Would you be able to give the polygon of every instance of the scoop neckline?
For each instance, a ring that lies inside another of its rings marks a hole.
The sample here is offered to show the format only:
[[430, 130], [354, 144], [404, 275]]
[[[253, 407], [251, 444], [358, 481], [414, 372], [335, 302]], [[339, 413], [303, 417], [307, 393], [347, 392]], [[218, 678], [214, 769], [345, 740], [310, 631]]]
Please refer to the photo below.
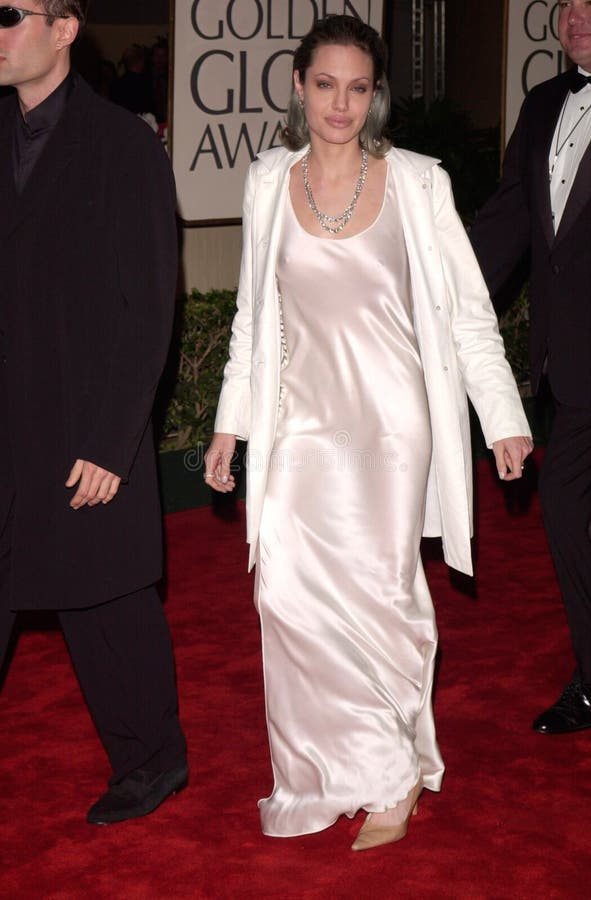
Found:
[[386, 177], [384, 181], [384, 188], [381, 206], [376, 216], [372, 222], [362, 230], [354, 234], [343, 237], [335, 237], [331, 238], [313, 234], [306, 229], [301, 223], [294, 209], [290, 190], [290, 186], [288, 183], [288, 201], [291, 212], [296, 223], [300, 230], [306, 235], [314, 240], [321, 241], [331, 244], [336, 243], [341, 243], [353, 240], [366, 234], [376, 226], [381, 218], [385, 209], [390, 177], [390, 167], [387, 165]]

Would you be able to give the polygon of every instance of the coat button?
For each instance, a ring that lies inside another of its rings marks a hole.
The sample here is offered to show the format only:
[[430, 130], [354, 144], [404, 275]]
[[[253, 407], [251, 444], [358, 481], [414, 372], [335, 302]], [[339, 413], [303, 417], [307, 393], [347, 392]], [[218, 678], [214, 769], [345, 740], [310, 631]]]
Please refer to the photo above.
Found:
[[446, 366], [444, 366], [443, 369], [446, 373], [448, 371], [448, 367]]
[[438, 311], [440, 311], [442, 306], [438, 305], [434, 308]]
[[556, 265], [556, 264], [552, 266], [552, 271], [554, 275], [558, 275], [560, 273], [560, 269], [559, 265]]

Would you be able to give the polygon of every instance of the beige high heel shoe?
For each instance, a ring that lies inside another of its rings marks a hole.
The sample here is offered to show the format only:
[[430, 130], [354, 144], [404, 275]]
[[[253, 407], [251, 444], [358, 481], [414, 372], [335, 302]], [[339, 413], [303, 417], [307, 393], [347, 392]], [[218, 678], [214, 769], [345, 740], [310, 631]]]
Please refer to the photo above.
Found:
[[351, 848], [355, 851], [367, 850], [381, 845], [398, 841], [405, 837], [411, 815], [416, 815], [418, 808], [418, 799], [423, 787], [423, 780], [421, 775], [418, 782], [404, 800], [397, 804], [396, 809], [400, 808], [401, 821], [395, 825], [385, 826], [372, 825], [372, 813], [368, 815]]

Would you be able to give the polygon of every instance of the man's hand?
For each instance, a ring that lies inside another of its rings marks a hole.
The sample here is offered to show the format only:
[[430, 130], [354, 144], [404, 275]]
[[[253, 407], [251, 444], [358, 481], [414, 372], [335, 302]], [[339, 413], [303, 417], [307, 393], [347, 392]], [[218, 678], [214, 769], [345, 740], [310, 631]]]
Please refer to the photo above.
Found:
[[121, 482], [121, 478], [89, 461], [78, 459], [73, 466], [66, 484], [67, 489], [78, 485], [78, 489], [70, 502], [70, 508], [78, 509], [85, 505], [94, 506], [100, 503], [107, 504], [114, 498], [118, 491]]
[[530, 438], [522, 436], [506, 438], [493, 443], [492, 447], [495, 458], [497, 468], [500, 479], [507, 481], [513, 480], [521, 478], [525, 458], [533, 451], [533, 443]]

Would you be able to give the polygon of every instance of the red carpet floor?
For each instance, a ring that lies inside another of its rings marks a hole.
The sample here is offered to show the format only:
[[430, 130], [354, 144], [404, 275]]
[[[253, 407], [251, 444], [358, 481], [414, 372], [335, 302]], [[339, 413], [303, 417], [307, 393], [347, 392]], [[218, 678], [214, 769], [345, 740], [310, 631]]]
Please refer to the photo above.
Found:
[[191, 785], [146, 819], [101, 829], [84, 824], [85, 810], [102, 790], [109, 769], [79, 692], [59, 630], [23, 630], [8, 672], [0, 707], [1, 852], [0, 896], [10, 898], [138, 898], [307, 898], [377, 898], [588, 898], [591, 879], [591, 731], [559, 737], [542, 737], [530, 731], [530, 721], [570, 678], [571, 660], [566, 629], [535, 499], [528, 506], [523, 490], [496, 484], [487, 463], [479, 463], [479, 539], [476, 590], [452, 580], [433, 546], [426, 549], [428, 575], [437, 610], [441, 637], [441, 659], [435, 709], [447, 773], [441, 795], [426, 792], [405, 841], [357, 855], [348, 848], [363, 818], [343, 820], [319, 835], [284, 840], [265, 838], [259, 830], [256, 800], [271, 790], [264, 722], [257, 619], [251, 600], [251, 579], [247, 576], [241, 507], [234, 522], [218, 518], [209, 508], [171, 515], [167, 521], [169, 556], [168, 612], [175, 640], [183, 721], [190, 741]]

